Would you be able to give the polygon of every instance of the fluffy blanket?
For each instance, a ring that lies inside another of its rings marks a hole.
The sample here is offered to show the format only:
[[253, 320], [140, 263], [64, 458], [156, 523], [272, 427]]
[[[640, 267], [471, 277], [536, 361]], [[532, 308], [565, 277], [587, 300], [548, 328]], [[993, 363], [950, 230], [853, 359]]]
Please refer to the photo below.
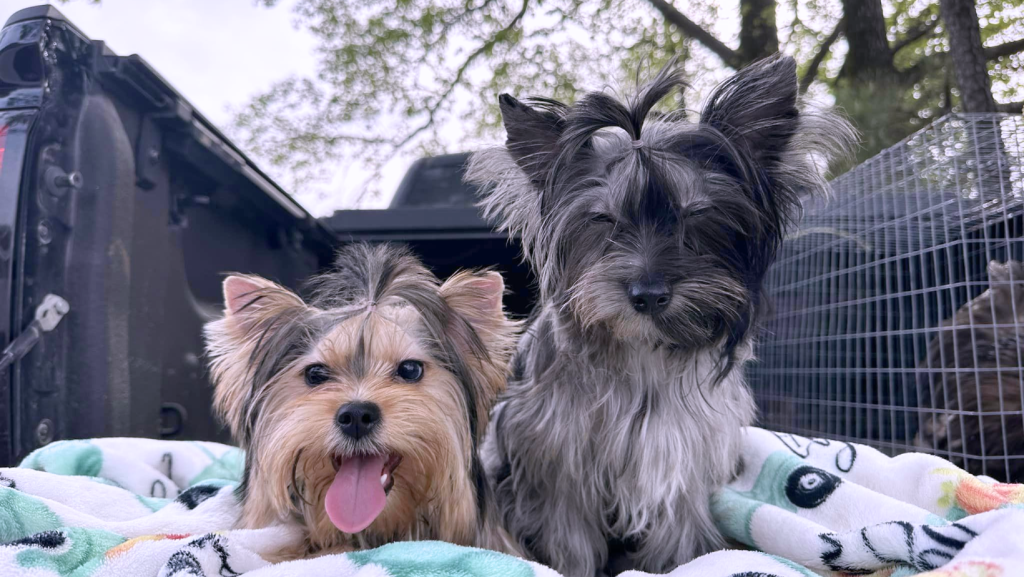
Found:
[[[272, 565], [261, 556], [299, 538], [295, 532], [280, 526], [259, 530], [231, 530], [239, 510], [233, 491], [242, 470], [243, 455], [237, 449], [212, 443], [122, 439], [57, 442], [30, 455], [19, 467], [0, 471], [0, 576], [129, 576], [264, 577], [282, 575], [516, 577], [555, 575], [550, 569], [505, 555], [436, 542], [398, 543], [372, 550]], [[1024, 485], [1002, 485], [967, 474], [939, 458], [914, 453], [891, 458], [865, 446], [751, 429], [745, 431], [744, 470], [737, 480], [718, 492], [711, 505], [722, 529], [733, 540], [752, 549], [719, 551], [671, 571], [673, 577], [805, 577], [817, 575], [871, 574], [880, 577], [995, 577], [1021, 574], [1024, 562]]]

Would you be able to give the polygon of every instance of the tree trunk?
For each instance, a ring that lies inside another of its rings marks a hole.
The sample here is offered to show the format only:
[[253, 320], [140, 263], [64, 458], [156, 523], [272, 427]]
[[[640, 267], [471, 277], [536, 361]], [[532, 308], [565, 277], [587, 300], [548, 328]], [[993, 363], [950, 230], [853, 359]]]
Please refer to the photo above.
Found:
[[778, 33], [776, 22], [776, 0], [740, 0], [741, 24], [739, 35], [740, 42], [738, 52], [740, 58], [745, 64], [771, 55], [779, 50]]
[[893, 60], [893, 52], [887, 38], [887, 28], [882, 8], [882, 0], [842, 0], [848, 52], [833, 91], [838, 105], [843, 108], [861, 133], [862, 140], [858, 155], [859, 161], [868, 158], [903, 138], [918, 128], [917, 110], [909, 96], [908, 81], [897, 72]]
[[950, 53], [960, 93], [961, 104], [964, 112], [997, 112], [997, 106], [991, 91], [991, 84], [987, 69], [985, 51], [981, 40], [979, 23], [974, 0], [940, 0], [940, 8], [950, 42]]
[[882, 8], [881, 0], [842, 0], [845, 19], [845, 33], [849, 48], [841, 75], [854, 81], [861, 80], [873, 81], [878, 80], [889, 81], [895, 74], [892, 52], [886, 34], [886, 25]]

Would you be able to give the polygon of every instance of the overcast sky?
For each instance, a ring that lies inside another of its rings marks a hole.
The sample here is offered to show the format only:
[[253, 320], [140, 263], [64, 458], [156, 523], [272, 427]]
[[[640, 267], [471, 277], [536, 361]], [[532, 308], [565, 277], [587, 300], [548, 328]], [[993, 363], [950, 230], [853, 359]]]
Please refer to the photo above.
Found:
[[[253, 0], [103, 0], [99, 5], [77, 0], [67, 3], [51, 2], [91, 39], [102, 40], [119, 55], [139, 54], [210, 120], [223, 129], [230, 121], [229, 107], [241, 105], [276, 81], [291, 76], [314, 76], [316, 63], [314, 57], [315, 40], [307, 31], [295, 27], [292, 12], [293, 0], [284, 0], [272, 9], [257, 7]], [[341, 189], [336, 195], [294, 194], [314, 215], [325, 215], [342, 206], [351, 191], [344, 190], [347, 178], [358, 181], [360, 176], [350, 172], [339, 177], [334, 185]], [[0, 26], [14, 11], [46, 2], [39, 0], [0, 0]], [[387, 173], [381, 185], [382, 195], [389, 198], [404, 173], [405, 165]]]

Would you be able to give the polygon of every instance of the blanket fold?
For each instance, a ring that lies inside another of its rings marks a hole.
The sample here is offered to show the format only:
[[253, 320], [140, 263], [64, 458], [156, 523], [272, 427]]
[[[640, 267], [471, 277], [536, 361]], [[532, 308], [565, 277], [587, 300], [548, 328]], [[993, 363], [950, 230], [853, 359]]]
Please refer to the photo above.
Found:
[[[551, 569], [510, 556], [438, 542], [396, 543], [373, 550], [274, 564], [265, 559], [270, 553], [302, 539], [298, 531], [285, 525], [256, 530], [233, 530], [240, 508], [234, 491], [242, 473], [244, 455], [236, 448], [214, 443], [112, 438], [56, 442], [31, 454], [18, 468], [0, 469], [0, 575], [62, 576], [271, 577], [280, 575], [403, 576], [421, 575], [462, 577], [555, 576]], [[890, 458], [870, 447], [750, 428], [745, 431], [742, 472], [732, 483], [718, 491], [710, 504], [720, 528], [732, 540], [752, 549], [714, 552], [669, 572], [674, 577], [792, 577], [856, 575], [883, 577], [1006, 577], [1024, 573], [1024, 486], [1003, 484], [969, 475], [939, 457], [913, 453]], [[629, 571], [626, 576], [638, 577], [649, 574]]]

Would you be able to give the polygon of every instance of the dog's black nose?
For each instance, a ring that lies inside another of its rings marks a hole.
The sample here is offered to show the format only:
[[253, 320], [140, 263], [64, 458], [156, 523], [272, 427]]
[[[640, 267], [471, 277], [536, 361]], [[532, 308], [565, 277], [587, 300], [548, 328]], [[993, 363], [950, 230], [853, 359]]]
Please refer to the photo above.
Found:
[[336, 420], [342, 433], [356, 440], [369, 435], [380, 422], [380, 409], [376, 404], [369, 402], [352, 402], [342, 406], [337, 413]]
[[671, 292], [669, 286], [662, 280], [653, 281], [647, 280], [640, 280], [630, 284], [627, 291], [629, 300], [636, 311], [643, 314], [654, 315], [665, 309], [671, 300]]

